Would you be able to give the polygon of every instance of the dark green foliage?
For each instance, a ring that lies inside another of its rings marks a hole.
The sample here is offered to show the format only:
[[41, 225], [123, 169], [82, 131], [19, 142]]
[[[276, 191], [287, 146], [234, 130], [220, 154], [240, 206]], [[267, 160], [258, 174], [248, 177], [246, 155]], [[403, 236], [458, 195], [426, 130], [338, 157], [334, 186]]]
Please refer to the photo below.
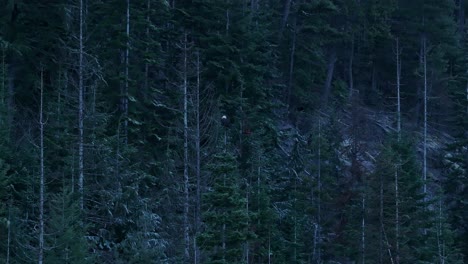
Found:
[[[45, 135], [45, 263], [182, 263], [185, 256], [184, 230], [189, 230], [190, 263], [400, 263], [462, 263], [468, 249], [467, 182], [467, 44], [465, 20], [468, 4], [460, 0], [387, 0], [383, 1], [319, 0], [312, 1], [230, 0], [177, 0], [83, 1], [83, 69], [79, 69], [80, 1], [0, 0], [0, 262], [18, 263], [37, 263], [39, 202], [39, 107], [38, 72], [43, 71]], [[80, 210], [78, 192], [78, 98], [79, 72], [83, 72], [84, 110], [84, 209]], [[422, 183], [420, 128], [423, 118], [424, 59], [422, 47], [426, 41], [426, 82], [428, 90], [428, 181]], [[401, 103], [403, 136], [400, 141], [393, 137], [396, 88], [396, 38], [401, 47]], [[187, 146], [184, 150], [184, 86], [187, 90]], [[228, 115], [229, 125], [220, 127], [220, 116]], [[189, 213], [184, 214], [187, 186]], [[423, 183], [428, 185], [427, 196], [422, 195]], [[127, 2], [130, 18], [127, 38]], [[395, 175], [398, 179], [398, 196], [395, 190]], [[183, 181], [186, 167], [189, 181]]]
[[78, 201], [76, 195], [67, 188], [60, 193], [50, 196], [49, 213], [50, 211], [47, 231], [48, 245], [53, 245], [50, 250], [47, 251], [44, 261], [50, 263], [94, 263], [88, 252], [89, 249], [88, 242], [85, 237], [84, 227]]
[[202, 249], [206, 250], [209, 259], [207, 263], [243, 263], [243, 246], [252, 235], [248, 229], [249, 221], [249, 216], [247, 212], [247, 201], [241, 192], [243, 184], [236, 166], [236, 161], [233, 155], [227, 152], [223, 152], [216, 155], [213, 160], [213, 164], [210, 169], [213, 183], [209, 190], [204, 197], [204, 203], [206, 207], [203, 217], [205, 226], [204, 230], [198, 239]]

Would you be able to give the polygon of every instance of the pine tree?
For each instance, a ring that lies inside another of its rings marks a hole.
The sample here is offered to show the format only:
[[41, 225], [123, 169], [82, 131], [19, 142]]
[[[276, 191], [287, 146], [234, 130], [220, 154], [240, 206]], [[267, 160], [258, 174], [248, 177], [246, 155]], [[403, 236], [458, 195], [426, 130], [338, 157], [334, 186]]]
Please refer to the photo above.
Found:
[[251, 233], [248, 229], [249, 216], [246, 212], [246, 200], [241, 191], [242, 184], [237, 166], [235, 157], [227, 149], [213, 157], [213, 164], [210, 169], [213, 182], [208, 192], [204, 196], [205, 212], [203, 216], [205, 227], [203, 233], [200, 235], [198, 245], [207, 252], [208, 259], [206, 263], [243, 263], [243, 243], [249, 239]]
[[[371, 230], [379, 230], [379, 235], [370, 236], [371, 256], [386, 259], [390, 258], [396, 263], [403, 263], [415, 261], [422, 261], [433, 263], [436, 259], [438, 253], [436, 243], [429, 243], [436, 237], [436, 233], [430, 230], [436, 220], [436, 215], [434, 211], [427, 209], [430, 201], [425, 199], [422, 190], [422, 183], [415, 154], [412, 149], [411, 142], [407, 137], [402, 136], [401, 140], [391, 139], [384, 145], [382, 151], [377, 159], [377, 167], [370, 183], [372, 192], [370, 197], [376, 197], [370, 205], [370, 215], [379, 215], [379, 217], [372, 217], [369, 224], [373, 226]], [[394, 178], [397, 173], [398, 178]], [[380, 210], [382, 214], [377, 214]]]
[[48, 224], [46, 230], [47, 234], [47, 245], [51, 245], [45, 253], [44, 263], [93, 263], [91, 256], [88, 255], [88, 243], [85, 238], [85, 229], [81, 223], [81, 217], [80, 205], [77, 198], [77, 194], [71, 191], [69, 187], [65, 187], [62, 191], [54, 194], [50, 196], [50, 201], [48, 207], [50, 214]]

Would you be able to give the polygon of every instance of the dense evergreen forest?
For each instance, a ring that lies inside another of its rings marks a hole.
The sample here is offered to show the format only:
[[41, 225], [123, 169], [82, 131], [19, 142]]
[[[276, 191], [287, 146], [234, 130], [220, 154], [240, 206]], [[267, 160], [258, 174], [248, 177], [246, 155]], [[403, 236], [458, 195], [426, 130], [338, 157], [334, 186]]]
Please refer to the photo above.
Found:
[[382, 264], [417, 263], [468, 264], [468, 211], [468, 32], [466, 22], [468, 0], [451, 0], [0, 0], [0, 263], [336, 263], [377, 263]]

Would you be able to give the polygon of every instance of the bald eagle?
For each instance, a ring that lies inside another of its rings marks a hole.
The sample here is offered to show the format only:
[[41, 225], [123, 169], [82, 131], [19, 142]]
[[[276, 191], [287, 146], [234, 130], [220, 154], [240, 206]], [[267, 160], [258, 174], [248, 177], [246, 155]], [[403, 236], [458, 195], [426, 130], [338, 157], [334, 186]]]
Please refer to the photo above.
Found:
[[221, 124], [225, 127], [227, 127], [229, 125], [229, 121], [226, 115], [223, 115], [221, 118]]

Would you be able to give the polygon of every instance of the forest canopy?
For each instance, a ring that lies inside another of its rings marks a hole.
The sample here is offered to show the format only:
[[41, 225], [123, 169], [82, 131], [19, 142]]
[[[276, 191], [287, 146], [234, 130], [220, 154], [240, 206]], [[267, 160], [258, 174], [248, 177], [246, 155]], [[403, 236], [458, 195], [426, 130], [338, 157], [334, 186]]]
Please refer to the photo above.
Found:
[[5, 263], [420, 263], [468, 263], [468, 198], [468, 50], [466, 16], [468, 4], [465, 0], [186, 0], [0, 0], [0, 262]]

